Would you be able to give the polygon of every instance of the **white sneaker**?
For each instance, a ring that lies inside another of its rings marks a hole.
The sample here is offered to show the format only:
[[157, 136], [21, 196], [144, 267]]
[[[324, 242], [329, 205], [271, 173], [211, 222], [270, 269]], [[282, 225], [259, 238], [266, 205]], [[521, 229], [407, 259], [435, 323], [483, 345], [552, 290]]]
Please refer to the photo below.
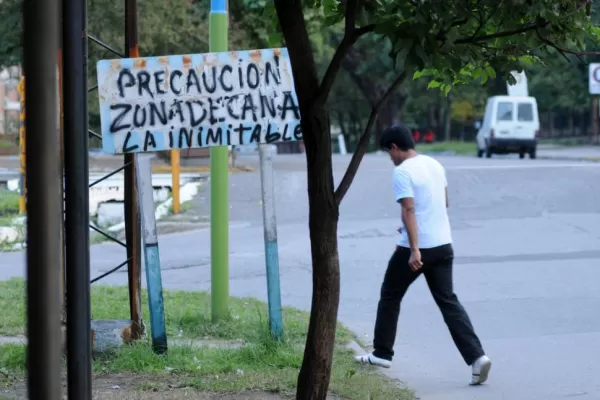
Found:
[[472, 365], [472, 377], [470, 385], [479, 385], [485, 382], [488, 378], [489, 372], [491, 368], [492, 364], [490, 359], [485, 354], [475, 361]]
[[355, 361], [356, 361], [362, 364], [378, 366], [385, 368], [390, 368], [391, 366], [391, 361], [377, 357], [370, 353], [370, 354], [358, 356], [354, 357]]

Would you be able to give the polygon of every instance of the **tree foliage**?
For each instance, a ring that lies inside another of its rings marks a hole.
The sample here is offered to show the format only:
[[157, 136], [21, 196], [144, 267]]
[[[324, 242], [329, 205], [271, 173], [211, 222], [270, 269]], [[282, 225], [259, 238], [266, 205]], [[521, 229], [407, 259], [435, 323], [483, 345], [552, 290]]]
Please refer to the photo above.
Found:
[[[538, 0], [460, 0], [449, 2], [426, 0], [318, 0], [307, 2], [299, 0], [275, 0], [273, 4], [282, 34], [289, 52], [299, 101], [307, 161], [311, 251], [313, 262], [313, 291], [310, 323], [302, 367], [298, 379], [297, 399], [325, 399], [327, 395], [339, 298], [339, 258], [337, 248], [337, 227], [340, 203], [351, 184], [362, 158], [368, 147], [371, 134], [379, 113], [407, 77], [430, 79], [427, 87], [438, 88], [446, 95], [454, 87], [497, 78], [514, 83], [511, 71], [522, 71], [525, 65], [536, 62], [553, 63], [557, 54], [581, 54], [588, 40], [597, 41], [597, 32], [590, 19], [591, 0]], [[396, 72], [392, 82], [377, 99], [369, 99], [371, 112], [347, 170], [338, 186], [334, 186], [331, 155], [330, 117], [328, 103], [337, 76], [356, 42], [366, 35], [389, 46], [389, 54]], [[307, 8], [322, 10], [325, 26], [343, 26], [343, 35], [323, 75], [319, 75], [306, 21]]]
[[16, 65], [20, 62], [22, 53], [21, 48], [21, 0], [2, 0], [0, 4], [0, 70], [10, 66]]
[[[465, 78], [467, 84], [456, 85], [449, 79], [441, 79], [426, 68], [421, 79], [406, 81], [381, 112], [376, 123], [375, 137], [382, 126], [401, 121], [415, 127], [428, 127], [441, 132], [442, 120], [449, 100], [444, 98], [444, 92], [452, 87], [451, 106], [454, 110], [473, 110], [466, 124], [481, 118], [487, 96], [506, 93], [505, 73], [490, 63], [494, 71], [483, 68], [485, 76], [476, 72]], [[389, 56], [392, 51], [392, 41], [382, 34], [364, 36], [351, 47], [343, 60], [341, 72], [334, 84], [326, 102], [331, 111], [331, 123], [344, 131], [351, 151], [355, 146], [363, 130], [359, 128], [367, 122], [372, 100], [378, 98], [393, 79], [398, 64], [396, 59]], [[209, 0], [175, 1], [171, 3], [158, 3], [152, 0], [140, 0], [140, 47], [143, 55], [173, 54], [180, 52], [202, 52], [208, 49], [208, 21]], [[540, 58], [552, 59], [552, 65], [520, 63], [529, 76], [530, 93], [539, 97], [541, 111], [562, 113], [574, 109], [579, 112], [575, 119], [581, 119], [591, 106], [590, 98], [587, 94], [587, 63], [600, 60], [597, 55], [576, 56], [567, 54], [568, 61], [556, 50], [553, 57], [545, 56]], [[229, 9], [231, 17], [230, 44], [231, 49], [259, 48], [283, 45], [281, 31], [273, 28], [272, 2], [264, 0], [229, 0]], [[340, 19], [344, 4], [328, 0], [319, 7], [312, 1], [305, 1], [305, 16], [319, 76], [323, 75], [344, 34], [344, 23]], [[89, 0], [88, 5], [89, 33], [123, 51], [123, 1]], [[20, 14], [21, 0], [3, 0], [0, 4], [0, 68], [20, 63]], [[456, 21], [459, 34], [467, 38], [469, 24], [473, 24], [481, 11], [487, 12], [489, 6], [512, 7], [512, 2], [464, 2], [452, 8], [456, 14], [460, 8], [473, 4], [478, 5], [468, 15], [472, 21]], [[90, 77], [95, 75], [94, 67], [96, 59], [114, 56], [90, 42]], [[591, 22], [597, 24], [600, 20], [598, 10], [600, 6], [596, 1], [591, 8]], [[499, 9], [490, 21], [496, 23], [512, 13]], [[96, 124], [97, 119], [94, 93], [90, 98], [92, 111], [91, 122]], [[453, 111], [451, 117], [456, 126], [463, 126], [463, 118]], [[421, 15], [438, 6], [425, 2]], [[518, 26], [513, 20], [512, 25], [502, 24], [503, 31]], [[493, 47], [490, 42], [478, 44], [480, 48]], [[436, 13], [424, 17], [437, 20]], [[561, 95], [547, 96], [551, 90]], [[373, 150], [376, 137], [369, 141]], [[448, 12], [448, 5], [442, 5], [442, 11]], [[495, 28], [491, 25], [486, 28], [493, 33]], [[582, 6], [585, 10], [589, 5], [584, 2]], [[531, 17], [522, 23], [536, 19]], [[392, 19], [398, 16], [386, 16]]]

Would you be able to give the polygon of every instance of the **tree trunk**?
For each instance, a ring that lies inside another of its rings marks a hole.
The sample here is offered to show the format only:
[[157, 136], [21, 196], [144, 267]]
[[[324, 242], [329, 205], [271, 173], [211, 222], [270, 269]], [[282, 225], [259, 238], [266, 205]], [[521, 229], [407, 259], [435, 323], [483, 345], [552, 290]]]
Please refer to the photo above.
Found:
[[348, 133], [346, 125], [345, 117], [345, 113], [341, 111], [337, 111], [337, 123], [338, 121], [340, 131], [343, 136], [347, 138], [348, 137]]
[[[358, 67], [363, 60], [369, 57], [369, 54], [361, 54], [358, 49], [353, 47], [348, 50], [347, 56], [342, 60], [342, 66], [364, 96], [370, 106], [374, 107], [383, 96], [389, 87], [389, 83], [382, 82], [381, 77], [372, 77], [369, 73], [361, 74], [357, 73]], [[379, 146], [379, 141], [384, 129], [399, 122], [408, 96], [405, 94], [397, 94], [391, 98], [383, 106], [379, 113], [379, 117], [376, 122], [375, 135], [375, 146], [377, 150]]]
[[334, 196], [334, 187], [331, 158], [331, 142], [328, 138], [329, 121], [326, 110], [320, 110], [314, 115], [303, 118], [303, 136], [307, 131], [312, 140], [308, 142], [306, 147], [309, 207], [309, 222], [313, 275], [313, 290], [310, 320], [302, 367], [298, 379], [296, 399], [301, 400], [325, 400], [329, 385], [335, 338], [340, 288], [340, 277], [337, 241], [337, 229], [339, 213]]
[[309, 223], [313, 272], [313, 290], [310, 321], [302, 366], [298, 377], [296, 399], [301, 400], [325, 400], [329, 386], [334, 346], [340, 288], [339, 261], [337, 247], [338, 206], [335, 200], [331, 153], [330, 121], [325, 105], [316, 106], [313, 101], [318, 97], [319, 81], [312, 50], [305, 23], [301, 0], [274, 0], [280, 26], [288, 48], [302, 119], [301, 124], [307, 162], [309, 209]]
[[428, 128], [433, 130], [437, 130], [438, 126], [438, 121], [436, 117], [436, 109], [435, 105], [431, 104], [428, 107]]
[[441, 138], [442, 138], [444, 134], [445, 120], [445, 109], [443, 103], [443, 98], [440, 96], [438, 99], [436, 106], [436, 112], [437, 122], [438, 120], [437, 126], [438, 132], [436, 132], [436, 135]]
[[592, 121], [593, 131], [592, 129], [594, 143], [598, 141], [599, 134], [600, 132], [599, 123], [599, 118], [598, 114], [599, 110], [598, 103], [598, 97], [594, 95], [592, 103]]
[[[397, 123], [397, 116], [399, 109], [403, 106], [402, 102], [396, 100], [398, 97], [391, 99], [383, 105], [379, 113], [379, 116], [376, 123], [377, 128], [374, 134], [374, 139], [376, 150], [380, 149], [379, 148], [380, 140], [383, 132], [386, 128], [392, 126]], [[375, 104], [377, 101], [372, 102]], [[382, 95], [378, 98], [380, 98], [384, 95]]]
[[504, 73], [495, 68], [497, 72], [496, 76], [488, 87], [488, 96], [504, 95], [508, 94], [507, 93], [507, 88]]
[[569, 134], [570, 136], [574, 136], [576, 135], [575, 128], [574, 118], [575, 119], [574, 111], [573, 109], [569, 109], [569, 122], [568, 120], [569, 126]]
[[451, 127], [451, 95], [448, 95], [446, 101], [446, 105], [444, 121], [444, 141], [446, 142], [450, 141]]

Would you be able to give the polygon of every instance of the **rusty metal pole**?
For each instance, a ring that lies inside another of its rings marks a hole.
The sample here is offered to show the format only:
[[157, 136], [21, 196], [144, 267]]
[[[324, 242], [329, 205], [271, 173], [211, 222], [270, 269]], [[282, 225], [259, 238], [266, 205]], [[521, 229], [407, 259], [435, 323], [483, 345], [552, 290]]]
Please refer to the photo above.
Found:
[[59, 143], [56, 109], [57, 94], [56, 73], [58, 38], [58, 4], [56, 0], [25, 0], [22, 7], [23, 15], [24, 74], [27, 78], [25, 89], [25, 98], [28, 121], [27, 126], [26, 147], [29, 164], [26, 171], [28, 187], [27, 216], [27, 264], [26, 268], [27, 286], [27, 324], [28, 340], [27, 357], [28, 379], [28, 398], [34, 400], [61, 400], [61, 372], [60, 285], [59, 281], [60, 263], [60, 203], [61, 199], [59, 162], [56, 156], [59, 150]]
[[[140, 227], [141, 223], [138, 204], [138, 197], [135, 168], [136, 159], [135, 154], [126, 154], [124, 160], [127, 166], [124, 172], [124, 209], [128, 267], [128, 275], [130, 310], [132, 325], [132, 339], [138, 339], [143, 332], [141, 304], [141, 242]], [[125, 46], [128, 57], [133, 58], [139, 57], [138, 23], [137, 0], [125, 0]]]
[[26, 131], [26, 120], [25, 97], [25, 77], [23, 74], [18, 88], [20, 96], [20, 123], [19, 136], [20, 158], [20, 169], [19, 190], [20, 194], [19, 203], [19, 210], [20, 214], [26, 214], [26, 149], [25, 145]]

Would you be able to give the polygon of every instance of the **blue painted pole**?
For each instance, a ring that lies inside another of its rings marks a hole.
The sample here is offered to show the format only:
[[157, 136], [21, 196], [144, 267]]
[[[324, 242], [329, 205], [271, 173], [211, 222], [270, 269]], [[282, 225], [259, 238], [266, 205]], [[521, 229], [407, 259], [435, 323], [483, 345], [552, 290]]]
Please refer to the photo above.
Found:
[[164, 313], [164, 306], [160, 262], [158, 241], [156, 225], [152, 181], [152, 172], [150, 155], [146, 154], [139, 154], [136, 158], [136, 162], [135, 166], [138, 185], [139, 205], [142, 218], [143, 240], [150, 318], [151, 337], [153, 350], [159, 354], [165, 353], [168, 347]]
[[279, 264], [278, 253], [277, 230], [275, 204], [274, 177], [273, 168], [273, 158], [276, 153], [276, 146], [269, 144], [259, 144], [259, 151], [261, 180], [264, 235], [268, 299], [270, 331], [273, 338], [279, 341], [283, 340], [283, 325], [280, 286]]

